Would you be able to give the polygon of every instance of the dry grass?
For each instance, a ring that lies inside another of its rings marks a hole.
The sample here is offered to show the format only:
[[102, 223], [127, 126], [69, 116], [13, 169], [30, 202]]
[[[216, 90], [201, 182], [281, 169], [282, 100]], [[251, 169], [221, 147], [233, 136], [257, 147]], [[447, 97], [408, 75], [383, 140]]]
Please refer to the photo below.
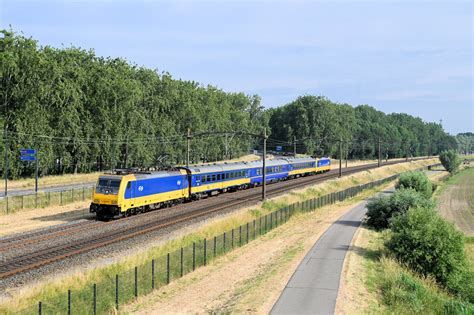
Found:
[[[66, 184], [89, 183], [95, 183], [99, 175], [104, 173], [97, 172], [93, 172], [95, 173], [79, 174], [51, 175], [38, 178], [38, 185], [40, 189], [46, 187], [54, 187], [61, 186]], [[26, 179], [10, 180], [8, 183], [8, 189], [20, 189], [35, 188], [35, 178], [28, 178]], [[3, 180], [0, 184], [0, 190], [4, 190], [4, 183]]]
[[0, 215], [0, 236], [6, 236], [11, 234], [29, 231], [40, 228], [43, 228], [76, 220], [92, 217], [89, 210], [90, 201], [81, 201], [62, 206], [54, 206], [46, 208], [23, 210], [22, 211], [7, 215]]
[[438, 209], [439, 212], [443, 217], [452, 222], [468, 236], [474, 236], [474, 168], [466, 168], [448, 179], [443, 185], [437, 195]]
[[[64, 292], [69, 288], [80, 288], [99, 280], [107, 274], [115, 274], [149, 261], [154, 258], [188, 245], [197, 240], [220, 234], [251, 220], [280, 206], [293, 202], [306, 200], [329, 192], [338, 191], [348, 187], [384, 178], [393, 174], [411, 170], [434, 163], [433, 159], [403, 164], [387, 166], [377, 169], [356, 174], [340, 179], [332, 180], [276, 198], [267, 202], [262, 205], [241, 210], [229, 215], [213, 219], [193, 231], [189, 228], [179, 231], [169, 236], [172, 240], [155, 242], [126, 255], [122, 254], [116, 256], [112, 259], [108, 259], [106, 263], [102, 262], [105, 266], [99, 267], [94, 263], [71, 272], [65, 277], [43, 280], [30, 287], [25, 288], [19, 291], [10, 291], [14, 298], [5, 302], [3, 306], [7, 309], [16, 309], [45, 298], [57, 295], [57, 292]], [[323, 222], [319, 217], [315, 222], [319, 224]], [[304, 233], [305, 238], [312, 233]], [[189, 276], [194, 277], [194, 273]], [[273, 292], [277, 297], [279, 295]]]

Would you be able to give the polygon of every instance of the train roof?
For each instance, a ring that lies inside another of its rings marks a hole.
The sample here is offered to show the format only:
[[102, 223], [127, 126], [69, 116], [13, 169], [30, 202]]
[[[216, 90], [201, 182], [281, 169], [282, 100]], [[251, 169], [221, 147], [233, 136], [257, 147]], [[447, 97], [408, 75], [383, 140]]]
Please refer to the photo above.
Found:
[[289, 157], [291, 158], [285, 158], [285, 160], [289, 161], [287, 162], [292, 164], [294, 163], [300, 163], [311, 162], [315, 162], [316, 159], [310, 157], [296, 158], [292, 157], [294, 158]]
[[173, 170], [159, 171], [134, 171], [114, 170], [114, 173], [106, 173], [102, 175], [99, 175], [99, 178], [111, 178], [120, 179], [125, 176], [130, 175], [134, 175], [136, 179], [153, 178], [157, 178], [171, 176], [176, 176], [181, 175], [183, 174], [179, 171], [181, 170], [174, 169]]

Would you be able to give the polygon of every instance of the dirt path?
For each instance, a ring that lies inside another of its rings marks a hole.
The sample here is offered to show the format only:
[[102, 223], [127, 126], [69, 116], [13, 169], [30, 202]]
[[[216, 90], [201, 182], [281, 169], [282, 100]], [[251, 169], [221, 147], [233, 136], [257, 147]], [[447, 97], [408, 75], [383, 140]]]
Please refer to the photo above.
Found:
[[443, 217], [452, 222], [468, 236], [474, 236], [474, 168], [468, 168], [450, 178], [445, 184], [446, 185], [445, 189], [441, 192], [437, 199], [439, 212]]

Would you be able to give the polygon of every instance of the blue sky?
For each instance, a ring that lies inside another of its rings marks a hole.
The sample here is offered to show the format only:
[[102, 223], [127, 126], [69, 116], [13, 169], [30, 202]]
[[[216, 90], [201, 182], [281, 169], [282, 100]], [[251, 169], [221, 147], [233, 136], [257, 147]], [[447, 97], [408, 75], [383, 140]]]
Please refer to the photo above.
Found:
[[355, 105], [369, 104], [385, 112], [404, 112], [418, 116], [428, 121], [442, 121], [446, 130], [451, 133], [474, 131], [473, 78], [473, 3], [460, 1], [415, 2], [399, 1], [206, 1], [143, 1], [12, 1], [0, 0], [0, 28], [6, 28], [11, 24], [14, 30], [37, 39], [41, 44], [58, 47], [72, 45], [95, 50], [98, 55], [120, 57], [144, 66], [170, 72], [174, 77], [214, 85], [227, 91], [242, 91], [249, 94], [260, 94], [264, 106], [273, 107], [283, 105], [304, 94], [324, 95], [334, 101]]

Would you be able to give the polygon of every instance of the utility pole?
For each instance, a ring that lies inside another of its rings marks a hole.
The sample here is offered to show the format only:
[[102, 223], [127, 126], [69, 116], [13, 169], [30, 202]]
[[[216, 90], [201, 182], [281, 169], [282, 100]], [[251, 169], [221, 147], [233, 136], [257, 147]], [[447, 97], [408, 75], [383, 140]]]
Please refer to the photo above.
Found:
[[4, 195], [5, 199], [7, 197], [8, 189], [8, 167], [9, 169], [8, 160], [8, 144], [7, 133], [8, 127], [9, 126], [5, 125], [4, 135], [5, 147], [5, 156], [4, 173], [5, 186], [4, 189]]
[[263, 137], [263, 160], [262, 179], [262, 201], [265, 201], [266, 197], [266, 145], [267, 137], [266, 128], [264, 128]]
[[379, 136], [378, 141], [378, 167], [382, 166], [381, 165], [381, 140]]
[[343, 177], [342, 176], [342, 137], [341, 135], [339, 146], [339, 178]]
[[190, 128], [188, 128], [187, 133], [187, 153], [186, 162], [186, 166], [189, 167], [190, 161], [190, 147], [191, 133]]
[[37, 194], [38, 190], [38, 151], [39, 150], [35, 149], [35, 191]]
[[295, 141], [293, 141], [294, 149], [294, 157], [296, 157], [296, 137], [295, 135], [293, 140]]

